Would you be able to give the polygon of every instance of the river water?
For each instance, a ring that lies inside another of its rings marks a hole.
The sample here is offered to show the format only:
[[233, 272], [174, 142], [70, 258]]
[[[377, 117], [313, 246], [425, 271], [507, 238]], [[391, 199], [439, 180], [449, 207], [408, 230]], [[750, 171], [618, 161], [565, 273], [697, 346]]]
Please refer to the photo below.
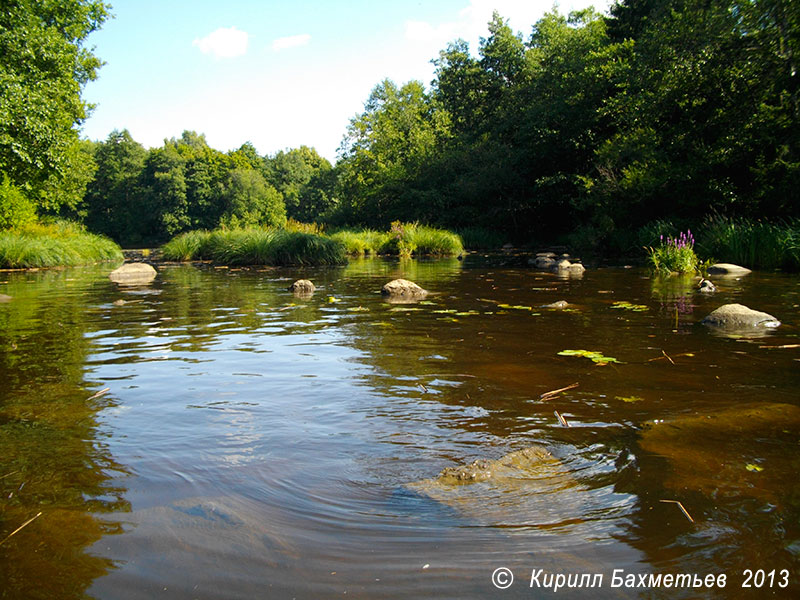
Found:
[[[699, 294], [692, 279], [654, 278], [641, 269], [591, 269], [581, 278], [562, 278], [524, 268], [525, 258], [468, 256], [464, 261], [353, 260], [347, 267], [322, 269], [220, 268], [161, 264], [156, 282], [145, 288], [121, 289], [107, 279], [108, 267], [0, 274], [0, 292], [14, 299], [0, 304], [0, 589], [1, 598], [527, 598], [796, 597], [800, 587], [800, 328], [800, 279], [795, 275], [761, 273], [719, 282], [716, 295]], [[553, 455], [510, 479], [445, 486], [429, 481], [445, 469], [484, 459], [494, 460], [532, 445]], [[712, 309], [732, 301], [774, 314], [784, 325], [759, 337], [721, 336], [698, 323]], [[382, 284], [397, 277], [412, 279], [432, 293], [419, 304], [389, 304], [379, 294]], [[664, 584], [638, 587], [643, 577], [688, 574], [699, 577], [726, 575], [726, 587], [676, 588]], [[319, 289], [310, 299], [295, 298], [285, 288], [299, 277], [312, 278]], [[546, 590], [558, 577], [587, 587]], [[565, 311], [542, 307], [558, 299], [571, 303]], [[542, 401], [543, 392], [579, 384]]]

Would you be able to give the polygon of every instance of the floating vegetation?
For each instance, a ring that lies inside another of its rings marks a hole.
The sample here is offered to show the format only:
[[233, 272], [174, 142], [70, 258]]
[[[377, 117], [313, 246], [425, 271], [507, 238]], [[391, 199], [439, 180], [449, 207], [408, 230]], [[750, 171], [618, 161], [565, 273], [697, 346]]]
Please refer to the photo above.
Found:
[[610, 308], [615, 309], [628, 310], [636, 312], [644, 312], [649, 310], [649, 306], [638, 304], [634, 304], [627, 302], [623, 301], [619, 301], [613, 303]]
[[521, 305], [497, 304], [499, 308], [507, 309], [532, 311], [534, 307]]
[[749, 471], [752, 472], [760, 472], [764, 470], [761, 466], [752, 463], [748, 463], [745, 468]]
[[395, 308], [391, 308], [389, 312], [415, 312], [422, 311], [423, 309], [416, 307], [393, 307]]
[[627, 403], [631, 403], [640, 402], [644, 400], [645, 399], [639, 396], [635, 396], [631, 395], [633, 396], [616, 396], [616, 399], [620, 400]]
[[456, 314], [458, 311], [454, 309], [438, 309], [431, 312], [438, 314]]
[[337, 303], [341, 301], [342, 300], [333, 296], [328, 296], [327, 298], [327, 302], [330, 303]]
[[588, 358], [598, 365], [605, 365], [611, 363], [621, 363], [616, 358], [604, 356], [602, 353], [596, 351], [582, 350], [575, 350], [567, 349], [557, 353], [561, 356], [575, 356]]
[[479, 315], [480, 313], [474, 310], [469, 310], [471, 311], [459, 312], [458, 312], [453, 313], [457, 316], [470, 316]]
[[349, 307], [347, 310], [351, 312], [367, 312], [371, 309], [362, 306], [358, 306], [356, 307]]

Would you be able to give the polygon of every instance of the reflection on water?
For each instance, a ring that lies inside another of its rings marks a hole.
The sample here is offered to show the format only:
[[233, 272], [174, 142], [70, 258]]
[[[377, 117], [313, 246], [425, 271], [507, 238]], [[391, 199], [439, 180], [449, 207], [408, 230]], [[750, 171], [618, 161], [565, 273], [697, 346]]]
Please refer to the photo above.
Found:
[[[359, 261], [331, 269], [234, 269], [165, 265], [151, 287], [116, 289], [100, 269], [4, 275], [0, 291], [15, 298], [0, 308], [3, 385], [1, 396], [0, 540], [40, 510], [41, 517], [0, 546], [0, 583], [6, 597], [144, 598], [166, 591], [171, 598], [327, 597], [388, 598], [424, 597], [481, 598], [497, 593], [489, 578], [496, 567], [509, 567], [519, 580], [504, 596], [526, 598], [532, 568], [558, 573], [606, 573], [605, 597], [631, 597], [631, 590], [610, 590], [611, 571], [725, 573], [738, 583], [721, 594], [736, 598], [743, 568], [790, 569], [794, 587], [772, 590], [779, 597], [796, 592], [800, 535], [798, 365], [797, 328], [800, 300], [796, 276], [756, 275], [720, 283], [717, 295], [700, 294], [693, 279], [655, 278], [636, 270], [600, 270], [567, 280], [470, 256], [465, 261]], [[434, 490], [413, 485], [449, 467], [500, 457], [531, 446], [546, 448], [550, 457], [516, 477]], [[757, 339], [716, 338], [697, 322], [724, 302], [738, 302], [776, 315], [785, 325]], [[416, 281], [432, 293], [416, 305], [391, 305], [379, 296], [382, 284], [398, 276]], [[300, 277], [313, 279], [318, 291], [310, 299], [297, 298], [285, 289]], [[618, 360], [604, 365], [565, 350], [588, 350]], [[575, 383], [579, 384], [542, 401], [539, 395]], [[545, 306], [562, 298], [570, 303], [563, 311]], [[695, 520], [692, 524], [672, 502], [679, 500]], [[109, 394], [87, 401], [94, 391], [107, 387]]]

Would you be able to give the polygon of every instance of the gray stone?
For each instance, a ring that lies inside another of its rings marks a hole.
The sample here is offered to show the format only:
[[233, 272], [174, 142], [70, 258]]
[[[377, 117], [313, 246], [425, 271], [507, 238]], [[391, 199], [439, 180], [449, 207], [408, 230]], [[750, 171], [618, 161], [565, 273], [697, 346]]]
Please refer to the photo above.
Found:
[[152, 282], [155, 278], [157, 274], [156, 269], [147, 263], [136, 262], [134, 263], [127, 263], [110, 273], [109, 277], [112, 282], [125, 286], [137, 286], [146, 285]]
[[404, 279], [396, 279], [384, 285], [380, 293], [391, 302], [414, 302], [422, 299], [427, 296], [428, 292], [415, 283]]
[[708, 315], [702, 322], [705, 325], [724, 330], [736, 331], [747, 330], [754, 330], [756, 331], [778, 327], [782, 323], [773, 316], [767, 313], [754, 310], [740, 304], [727, 304], [718, 308]]
[[708, 267], [708, 273], [711, 275], [717, 275], [731, 277], [737, 277], [749, 274], [751, 270], [734, 264], [726, 263], [717, 263]]
[[310, 280], [302, 279], [296, 281], [290, 286], [289, 286], [288, 290], [299, 296], [311, 296], [314, 292], [316, 288]]

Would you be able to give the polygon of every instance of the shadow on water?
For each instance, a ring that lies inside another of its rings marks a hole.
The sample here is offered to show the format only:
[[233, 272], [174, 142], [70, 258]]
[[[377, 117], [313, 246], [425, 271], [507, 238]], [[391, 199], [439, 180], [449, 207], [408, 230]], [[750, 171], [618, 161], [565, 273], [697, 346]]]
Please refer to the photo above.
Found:
[[[796, 277], [766, 274], [719, 282], [717, 295], [699, 294], [695, 279], [653, 278], [643, 270], [590, 270], [581, 278], [562, 278], [525, 268], [526, 260], [503, 257], [504, 265], [471, 256], [464, 261], [354, 260], [344, 267], [321, 269], [235, 269], [164, 265], [149, 289], [115, 289], [100, 271], [13, 275], [3, 291], [16, 299], [0, 308], [4, 368], [9, 374], [0, 409], [5, 471], [2, 526], [8, 532], [49, 503], [64, 513], [65, 525], [47, 529], [46, 513], [0, 548], [13, 597], [23, 597], [43, 555], [63, 587], [103, 598], [141, 598], [167, 589], [176, 598], [269, 596], [386, 598], [411, 597], [475, 598], [492, 596], [492, 569], [506, 565], [526, 584], [534, 567], [554, 573], [604, 573], [604, 597], [631, 597], [631, 590], [610, 590], [611, 571], [725, 573], [736, 584], [720, 595], [738, 597], [743, 568], [791, 570], [793, 589], [771, 589], [777, 597], [796, 590], [800, 544], [797, 473], [800, 297]], [[698, 323], [713, 307], [736, 301], [777, 315], [785, 325], [761, 338], [715, 336]], [[434, 481], [441, 470], [481, 459], [496, 461], [530, 446], [546, 449], [547, 457], [506, 473], [501, 480], [444, 486]], [[384, 282], [399, 277], [414, 280], [432, 293], [417, 304], [390, 305], [378, 293]], [[300, 277], [313, 279], [318, 291], [310, 298], [295, 298], [285, 288]], [[508, 598], [531, 597], [527, 584], [504, 591]], [[110, 395], [87, 402], [90, 391], [110, 386]], [[674, 502], [679, 500], [695, 520], [691, 524]], [[69, 543], [69, 553], [57, 552], [54, 545]], [[569, 387], [544, 401], [542, 393]]]

